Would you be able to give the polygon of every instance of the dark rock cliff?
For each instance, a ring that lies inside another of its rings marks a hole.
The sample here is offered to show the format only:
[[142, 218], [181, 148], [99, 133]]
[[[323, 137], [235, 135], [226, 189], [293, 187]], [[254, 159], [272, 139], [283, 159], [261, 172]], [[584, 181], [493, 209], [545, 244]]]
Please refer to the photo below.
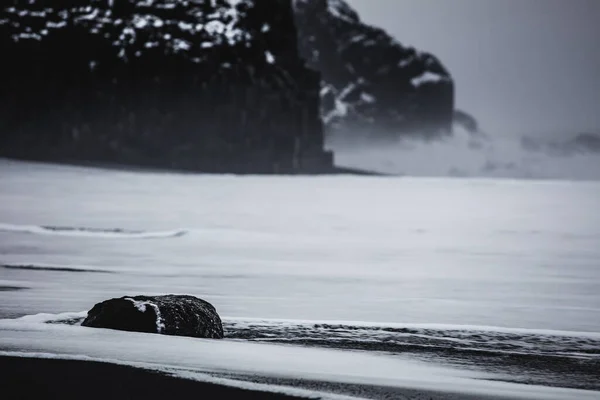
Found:
[[321, 93], [323, 118], [328, 134], [338, 137], [358, 135], [376, 138], [397, 138], [407, 136], [434, 138], [451, 132], [454, 107], [454, 83], [449, 73], [435, 56], [402, 45], [383, 30], [363, 23], [356, 12], [344, 0], [294, 0], [296, 19], [299, 32], [299, 47], [301, 55], [307, 59], [308, 65], [322, 73], [323, 81]]
[[332, 154], [323, 150], [323, 131], [319, 111], [320, 74], [306, 67], [299, 55], [291, 0], [5, 0], [0, 11], [0, 45], [3, 70], [0, 79], [0, 155], [41, 160], [110, 162], [214, 172], [257, 173], [326, 171], [332, 167]]

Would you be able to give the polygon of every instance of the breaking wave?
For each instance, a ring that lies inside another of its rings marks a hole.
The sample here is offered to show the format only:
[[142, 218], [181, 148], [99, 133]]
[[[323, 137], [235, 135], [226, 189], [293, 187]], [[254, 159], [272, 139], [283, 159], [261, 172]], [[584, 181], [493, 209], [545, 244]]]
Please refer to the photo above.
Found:
[[224, 326], [229, 338], [269, 342], [293, 343], [338, 348], [396, 352], [417, 351], [466, 351], [572, 357], [582, 359], [596, 359], [600, 361], [600, 333], [507, 328], [459, 325], [373, 323], [361, 322], [271, 320], [249, 319], [224, 319]]
[[174, 238], [183, 236], [187, 234], [188, 230], [156, 231], [143, 231], [129, 230], [118, 228], [110, 229], [82, 227], [27, 225], [0, 223], [0, 232], [7, 232], [46, 235], [58, 236], [81, 237], [104, 238], [116, 238], [147, 239]]
[[495, 327], [430, 324], [406, 324], [326, 321], [300, 321], [241, 319], [224, 318], [225, 338], [235, 340], [284, 344], [392, 354], [475, 370], [479, 369], [502, 376], [501, 380], [512, 382], [600, 390], [597, 373], [600, 369], [600, 333], [501, 328]]
[[[600, 390], [596, 372], [600, 369], [600, 333], [458, 325], [381, 323], [330, 321], [311, 321], [243, 318], [225, 318], [223, 324], [226, 340], [327, 348], [401, 355], [423, 361], [432, 361], [437, 364], [457, 366], [463, 369], [481, 370], [495, 374], [503, 381], [595, 390]], [[87, 312], [72, 313], [28, 315], [17, 319], [24, 323], [80, 325]]]
[[[393, 352], [402, 352], [459, 351], [563, 357], [585, 360], [596, 360], [600, 362], [600, 333], [533, 329], [509, 328], [462, 325], [378, 323], [343, 321], [312, 321], [244, 318], [231, 318], [222, 318], [226, 338], [230, 339], [263, 342], [273, 342], [321, 347]], [[86, 313], [40, 314], [22, 317], [23, 320], [49, 323], [81, 323]]]

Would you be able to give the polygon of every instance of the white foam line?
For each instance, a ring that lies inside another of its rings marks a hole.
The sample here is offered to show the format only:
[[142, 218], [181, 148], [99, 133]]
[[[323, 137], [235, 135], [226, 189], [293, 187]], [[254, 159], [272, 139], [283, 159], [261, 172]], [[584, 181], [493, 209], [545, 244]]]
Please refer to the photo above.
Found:
[[12, 320], [0, 320], [0, 347], [1, 351], [44, 353], [59, 355], [84, 356], [131, 363], [145, 363], [163, 368], [172, 368], [203, 373], [229, 373], [240, 376], [254, 376], [327, 382], [334, 384], [350, 384], [384, 386], [405, 389], [428, 390], [449, 393], [492, 395], [524, 399], [600, 399], [600, 392], [595, 391], [559, 388], [520, 384], [496, 381], [498, 375], [482, 372], [445, 367], [389, 355], [338, 350], [239, 342], [228, 340], [214, 340], [120, 331], [64, 325], [52, 325]]
[[186, 230], [158, 231], [136, 232], [120, 231], [102, 230], [86, 230], [86, 228], [76, 228], [78, 227], [68, 228], [54, 229], [47, 227], [35, 225], [20, 225], [0, 223], [0, 231], [19, 233], [24, 233], [54, 236], [81, 237], [106, 238], [125, 238], [140, 239], [163, 238], [169, 238], [183, 236], [189, 232]]
[[[586, 332], [555, 330], [520, 328], [512, 328], [488, 326], [464, 325], [417, 323], [393, 323], [358, 321], [320, 320], [269, 319], [265, 318], [237, 317], [221, 317], [223, 323], [235, 325], [271, 325], [275, 324], [282, 325], [318, 325], [345, 326], [367, 328], [420, 329], [427, 329], [445, 331], [473, 331], [499, 333], [539, 335], [586, 338], [600, 340], [600, 333], [596, 332]], [[85, 311], [81, 312], [70, 312], [58, 314], [39, 314], [21, 317], [22, 318], [43, 316], [41, 318], [49, 318], [45, 321], [50, 321], [56, 318], [61, 318], [65, 315], [76, 315], [81, 314], [85, 316]], [[429, 337], [425, 335], [422, 337]]]
[[517, 328], [513, 328], [490, 326], [464, 325], [443, 324], [429, 323], [402, 323], [380, 322], [354, 321], [326, 320], [306, 320], [251, 318], [243, 317], [222, 317], [222, 321], [234, 324], [258, 324], [271, 325], [275, 324], [286, 325], [315, 325], [348, 326], [354, 327], [375, 328], [412, 329], [425, 329], [445, 331], [474, 331], [513, 334], [545, 335], [550, 336], [580, 337], [600, 340], [600, 332], [589, 332], [543, 329]]

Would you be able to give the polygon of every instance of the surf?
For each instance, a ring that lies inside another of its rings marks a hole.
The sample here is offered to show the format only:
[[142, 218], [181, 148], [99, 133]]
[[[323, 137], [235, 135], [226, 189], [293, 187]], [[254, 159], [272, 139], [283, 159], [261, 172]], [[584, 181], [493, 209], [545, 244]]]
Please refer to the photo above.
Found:
[[40, 235], [78, 237], [105, 238], [118, 239], [152, 239], [177, 238], [185, 235], [189, 232], [186, 230], [154, 231], [130, 230], [119, 228], [108, 228], [78, 227], [43, 225], [25, 225], [4, 223], [0, 223], [0, 232], [18, 233]]

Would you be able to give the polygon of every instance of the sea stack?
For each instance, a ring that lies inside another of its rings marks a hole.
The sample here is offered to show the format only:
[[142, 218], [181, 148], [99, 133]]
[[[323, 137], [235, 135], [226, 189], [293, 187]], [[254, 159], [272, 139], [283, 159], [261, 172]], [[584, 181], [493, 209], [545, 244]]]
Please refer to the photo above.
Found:
[[61, 0], [11, 0], [0, 8], [0, 40], [3, 70], [0, 80], [0, 98], [3, 106], [0, 110], [0, 156], [64, 162], [109, 163], [221, 173], [313, 173], [330, 172], [333, 166], [333, 154], [324, 150], [323, 128], [320, 116], [320, 73], [307, 67], [300, 56], [292, 0]]
[[356, 137], [369, 140], [411, 138], [434, 139], [452, 134], [453, 125], [454, 97], [454, 80], [442, 62], [433, 55], [402, 44], [384, 30], [362, 21], [357, 12], [345, 0], [294, 0], [295, 13], [299, 36], [300, 55], [306, 59], [309, 67], [322, 72], [321, 111], [329, 141], [335, 143], [339, 140], [343, 143]]

